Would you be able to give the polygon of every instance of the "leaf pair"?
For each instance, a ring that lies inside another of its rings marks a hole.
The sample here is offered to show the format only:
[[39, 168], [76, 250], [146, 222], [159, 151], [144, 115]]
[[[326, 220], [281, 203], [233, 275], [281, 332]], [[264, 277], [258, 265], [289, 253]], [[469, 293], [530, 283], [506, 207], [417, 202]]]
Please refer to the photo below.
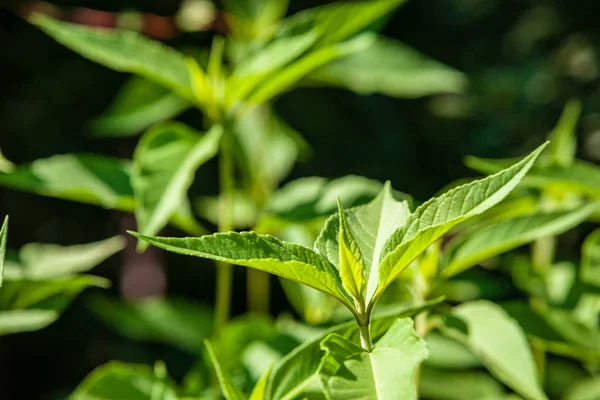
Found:
[[[533, 164], [545, 146], [543, 145], [514, 165], [496, 174], [454, 189], [423, 204], [410, 215], [407, 202], [394, 200], [389, 183], [371, 203], [332, 216], [327, 222], [315, 244], [315, 250], [279, 240], [271, 236], [249, 232], [241, 233], [223, 233], [197, 238], [159, 238], [133, 233], [137, 237], [153, 245], [178, 253], [222, 261], [258, 269], [304, 284], [334, 296], [349, 308], [356, 316], [369, 314], [381, 294], [415, 258], [455, 225], [490, 208], [502, 200], [516, 186]], [[367, 309], [359, 310], [365, 304]]]

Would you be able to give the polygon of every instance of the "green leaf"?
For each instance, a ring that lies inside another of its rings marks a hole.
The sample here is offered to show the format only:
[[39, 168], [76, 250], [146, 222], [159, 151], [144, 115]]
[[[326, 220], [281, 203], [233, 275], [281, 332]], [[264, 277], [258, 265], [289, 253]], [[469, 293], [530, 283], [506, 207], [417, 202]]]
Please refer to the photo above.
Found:
[[266, 393], [268, 381], [272, 370], [272, 364], [266, 371], [261, 378], [257, 383], [254, 388], [250, 395], [248, 400], [266, 400]]
[[97, 368], [89, 374], [70, 396], [68, 400], [115, 400], [119, 399], [136, 400], [178, 400], [173, 383], [153, 371], [150, 367], [143, 365], [127, 364], [117, 361], [113, 361]]
[[92, 312], [112, 328], [121, 334], [132, 339], [165, 343], [198, 355], [202, 354], [203, 347], [203, 339], [209, 337], [212, 333], [212, 313], [207, 307], [182, 299], [173, 298], [169, 299], [159, 298], [151, 298], [132, 301], [126, 301], [114, 300], [103, 296], [93, 298], [88, 305]]
[[333, 44], [317, 49], [307, 54], [271, 76], [269, 80], [266, 81], [261, 85], [248, 97], [247, 102], [250, 106], [255, 106], [264, 103], [289, 90], [294, 85], [313, 71], [318, 68], [337, 59], [363, 50], [372, 44], [374, 37], [369, 34], [364, 34], [345, 42]]
[[433, 332], [427, 335], [426, 340], [430, 350], [430, 357], [423, 363], [427, 366], [447, 370], [462, 370], [480, 367], [481, 363], [477, 357], [462, 343], [436, 332]]
[[235, 67], [233, 73], [227, 82], [226, 103], [231, 105], [243, 100], [256, 88], [270, 78], [277, 70], [281, 69], [305, 53], [315, 42], [318, 36], [316, 32], [310, 31], [296, 36], [280, 38], [273, 41], [251, 56], [244, 59]]
[[549, 158], [552, 163], [564, 167], [568, 167], [574, 163], [577, 147], [576, 129], [581, 113], [581, 104], [578, 100], [572, 99], [567, 103], [559, 120], [556, 126], [548, 138], [551, 143], [549, 147]]
[[288, 36], [311, 30], [317, 30], [321, 36], [321, 42], [325, 44], [340, 42], [362, 31], [403, 4], [407, 0], [370, 0], [368, 1], [341, 1], [309, 9], [296, 13], [282, 22], [279, 34], [281, 36]]
[[571, 360], [567, 360], [563, 358], [554, 357], [546, 357], [545, 374], [545, 390], [550, 398], [561, 398], [567, 391], [571, 387], [577, 382], [589, 377], [589, 375], [582, 365]]
[[0, 311], [0, 335], [4, 335], [22, 332], [28, 332], [41, 329], [51, 324], [57, 320], [59, 316], [58, 312], [51, 310], [46, 310], [31, 309], [27, 310], [12, 310]]
[[[503, 398], [505, 393], [502, 385], [490, 375], [484, 372], [478, 371], [450, 371], [437, 369], [433, 368], [423, 367], [421, 371], [419, 388], [419, 395], [424, 398], [435, 400], [463, 400], [470, 399], [479, 400], [491, 398], [498, 399]], [[432, 355], [434, 350], [430, 349]]]
[[0, 150], [0, 172], [9, 173], [14, 171], [15, 167], [15, 165], [3, 155], [1, 149]]
[[338, 200], [339, 230], [338, 238], [339, 248], [339, 267], [342, 284], [348, 293], [358, 302], [364, 304], [364, 291], [367, 285], [367, 281], [365, 275], [365, 263], [358, 244], [351, 231], [346, 220], [345, 213], [341, 201]]
[[568, 392], [563, 398], [563, 400], [592, 400], [600, 398], [600, 377], [591, 377], [578, 382], [570, 388]]
[[513, 218], [491, 223], [470, 233], [456, 241], [448, 251], [450, 255], [450, 260], [443, 272], [444, 277], [451, 277], [485, 260], [518, 247], [542, 237], [560, 234], [577, 226], [599, 209], [598, 204], [591, 204], [574, 210], [548, 213], [540, 213]]
[[[136, 204], [133, 194], [133, 190], [130, 184], [131, 164], [125, 160], [86, 154], [64, 154], [36, 160], [29, 164], [20, 166], [13, 172], [9, 174], [0, 174], [0, 185], [9, 188], [67, 200], [75, 201], [128, 212], [134, 211]], [[192, 217], [189, 210], [189, 203], [186, 198], [180, 205], [171, 222], [176, 226], [190, 234], [197, 235], [204, 234], [207, 230]]]
[[152, 125], [175, 117], [190, 107], [190, 103], [161, 86], [145, 78], [134, 76], [127, 81], [121, 88], [109, 108], [100, 116], [91, 122], [91, 129], [94, 135], [100, 137], [127, 136], [135, 136]]
[[262, 270], [309, 286], [333, 296], [349, 307], [353, 308], [348, 296], [341, 287], [340, 278], [336, 269], [325, 258], [306, 247], [282, 241], [268, 235], [260, 235], [253, 232], [230, 233], [219, 233], [198, 238], [168, 238], [152, 237], [130, 232], [133, 235], [157, 247], [180, 254], [211, 259]]
[[413, 331], [413, 321], [409, 319], [400, 319], [395, 322], [389, 330], [379, 341], [371, 352], [366, 351], [342, 336], [335, 334], [330, 334], [320, 343], [325, 352], [318, 371], [324, 391], [330, 400], [366, 399], [416, 399], [416, 389], [414, 379], [415, 372], [420, 363], [428, 356], [427, 344]]
[[66, 277], [79, 273], [88, 271], [124, 248], [125, 242], [123, 236], [116, 236], [111, 238], [96, 242], [78, 245], [64, 246], [54, 244], [34, 243], [30, 243], [23, 246], [20, 250], [19, 254], [22, 267], [22, 277], [35, 280]]
[[409, 98], [420, 97], [438, 93], [459, 93], [463, 91], [467, 82], [466, 75], [452, 68], [432, 59], [412, 48], [400, 42], [377, 35], [374, 43], [363, 50], [337, 60], [322, 67], [312, 72], [307, 78], [311, 82], [342, 87], [363, 95], [378, 93], [401, 98]]
[[376, 300], [387, 286], [389, 286], [410, 263], [429, 246], [457, 224], [490, 208], [506, 197], [515, 187], [531, 167], [546, 145], [544, 144], [514, 165], [496, 174], [453, 189], [436, 198], [431, 199], [420, 206], [408, 218], [402, 227], [396, 230], [387, 240], [381, 253], [379, 272], [379, 285], [373, 297]]
[[600, 229], [597, 229], [587, 236], [582, 247], [581, 266], [581, 280], [591, 285], [598, 287], [600, 287]]
[[[234, 190], [232, 197], [232, 223], [235, 230], [245, 229], [254, 226], [259, 214], [258, 205], [248, 195], [245, 191], [239, 190]], [[195, 199], [194, 203], [195, 209], [199, 216], [218, 226], [218, 218], [220, 203], [219, 196], [203, 196]]]
[[[348, 224], [352, 229], [365, 263], [368, 286], [366, 298], [369, 302], [378, 285], [379, 272], [379, 262], [381, 254], [387, 239], [398, 227], [403, 225], [409, 216], [409, 207], [407, 201], [398, 201], [394, 198], [390, 184], [386, 183], [379, 195], [368, 204], [347, 211]], [[315, 244], [315, 248], [337, 266], [340, 252], [339, 243], [339, 229], [340, 225], [338, 213], [329, 218]]]
[[[154, 235], [165, 226], [186, 198], [187, 191], [192, 183], [197, 169], [217, 154], [222, 133], [222, 128], [218, 126], [213, 127], [208, 133], [202, 135], [182, 124], [172, 122], [158, 125], [143, 135], [134, 153], [134, 165], [132, 173], [132, 183], [135, 195], [139, 201], [135, 211], [139, 230], [145, 235]], [[144, 249], [145, 245], [140, 244], [137, 248]]]
[[8, 232], [8, 216], [6, 216], [2, 225], [0, 229], [0, 287], [2, 286], [4, 277], [4, 268], [6, 252], [6, 247]]
[[169, 47], [133, 31], [111, 30], [87, 27], [80, 25], [59, 21], [40, 14], [33, 14], [30, 21], [63, 45], [89, 59], [117, 71], [132, 73], [146, 78], [165, 86], [181, 96], [193, 102], [195, 98], [185, 57], [184, 55]]
[[536, 369], [531, 350], [524, 333], [516, 322], [499, 306], [487, 301], [482, 300], [462, 304], [452, 309], [452, 315], [458, 318], [465, 324], [466, 332], [455, 328], [446, 328], [446, 333], [466, 344], [494, 376], [521, 395], [532, 400], [547, 399], [539, 383]]
[[[357, 325], [353, 320], [330, 328], [317, 338], [307, 341], [294, 349], [275, 364], [268, 386], [266, 400], [290, 400], [295, 399], [317, 380], [316, 372], [323, 354], [319, 344], [323, 337], [332, 332], [343, 336], [354, 342], [359, 342], [359, 333]], [[374, 316], [371, 325], [371, 337], [376, 339], [382, 336], [398, 318], [411, 317], [423, 311], [431, 308], [439, 304], [444, 298], [439, 298], [424, 303], [418, 306], [411, 306], [386, 315]]]
[[211, 344], [207, 341], [205, 341], [205, 345], [210, 358], [215, 369], [218, 377], [222, 392], [226, 400], [246, 400], [244, 396], [238, 388], [233, 383], [230, 376], [224, 371], [219, 362]]
[[268, 39], [274, 32], [278, 21], [285, 15], [289, 0], [224, 0], [223, 4], [226, 10], [226, 18], [228, 18], [228, 26], [232, 31], [232, 35], [243, 40], [261, 40]]
[[[534, 166], [522, 182], [523, 186], [545, 189], [551, 189], [561, 192], [567, 192], [578, 193], [600, 199], [600, 167], [596, 165], [579, 160], [575, 160], [570, 166], [566, 167], [555, 165], [544, 165]], [[496, 173], [514, 162], [514, 159], [488, 159], [473, 157], [472, 156], [465, 159], [466, 165], [475, 170], [484, 173]]]

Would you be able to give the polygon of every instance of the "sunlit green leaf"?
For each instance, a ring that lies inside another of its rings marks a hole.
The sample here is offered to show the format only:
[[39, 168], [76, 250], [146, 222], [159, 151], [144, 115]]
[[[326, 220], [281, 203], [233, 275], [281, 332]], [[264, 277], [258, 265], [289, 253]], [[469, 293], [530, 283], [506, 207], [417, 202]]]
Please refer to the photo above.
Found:
[[404, 225], [393, 233], [386, 242], [381, 253], [381, 261], [379, 269], [379, 286], [374, 296], [375, 300], [395, 278], [420, 254], [430, 245], [457, 224], [492, 207], [508, 195], [526, 174], [546, 145], [546, 143], [514, 165], [496, 174], [453, 189], [438, 197], [425, 202], [410, 215]]
[[[331, 328], [315, 339], [307, 341], [296, 348], [281, 359], [274, 367], [268, 386], [268, 400], [290, 400], [295, 399], [309, 387], [318, 381], [316, 372], [323, 354], [319, 344], [325, 335], [332, 333], [339, 334], [354, 342], [358, 342], [359, 338], [358, 328], [355, 322], [351, 321]], [[444, 299], [438, 298], [425, 303], [388, 314], [374, 317], [371, 326], [371, 334], [373, 339], [377, 339], [383, 335], [398, 318], [411, 317], [438, 304]]]
[[335, 267], [328, 262], [324, 257], [303, 246], [281, 241], [269, 235], [260, 235], [253, 232], [245, 232], [239, 233], [229, 232], [194, 238], [169, 238], [151, 237], [133, 233], [137, 237], [153, 245], [175, 253], [212, 259], [257, 269], [277, 275], [309, 286], [329, 294], [348, 305], [350, 299], [341, 286], [339, 275]]
[[44, 279], [64, 277], [87, 271], [99, 264], [109, 257], [123, 249], [125, 244], [124, 238], [120, 236], [116, 236], [101, 241], [77, 245], [63, 246], [54, 244], [36, 243], [30, 243], [25, 245], [21, 248], [19, 253], [22, 270], [22, 277], [39, 280]]
[[540, 213], [522, 216], [493, 223], [476, 230], [455, 242], [450, 250], [450, 262], [443, 271], [444, 277], [449, 277], [492, 257], [543, 237], [560, 234], [582, 223], [599, 208], [599, 204], [591, 204], [574, 210], [549, 213]]
[[338, 241], [339, 247], [339, 267], [342, 284], [346, 290], [358, 303], [364, 303], [364, 291], [367, 285], [367, 280], [365, 276], [365, 263], [360, 248], [349, 227], [342, 204], [339, 201], [339, 209], [338, 213], [339, 227]]
[[173, 383], [170, 380], [156, 374], [150, 367], [143, 365], [127, 364], [117, 361], [113, 361], [97, 368], [89, 374], [70, 396], [69, 400], [159, 400], [178, 400]]
[[190, 103], [163, 87], [150, 80], [136, 76], [127, 81], [121, 88], [109, 108], [100, 116], [91, 122], [91, 129], [95, 136], [104, 137], [137, 135], [152, 125], [175, 117], [190, 107]]
[[28, 309], [30, 310], [10, 310], [0, 311], [0, 335], [4, 335], [8, 334], [33, 331], [41, 329], [51, 324], [57, 320], [59, 316], [58, 311], [48, 310]]
[[260, 40], [268, 39], [275, 31], [278, 20], [285, 15], [289, 0], [224, 0], [223, 4], [227, 12], [226, 17], [228, 21], [234, 37], [249, 40]]
[[5, 157], [0, 148], [0, 172], [9, 173], [15, 170], [15, 165], [9, 160]]
[[521, 395], [532, 400], [547, 399], [539, 383], [535, 365], [529, 344], [524, 333], [516, 322], [499, 306], [487, 301], [475, 301], [456, 306], [452, 311], [452, 315], [459, 318], [465, 325], [466, 331], [455, 326], [446, 329], [447, 333], [464, 342], [494, 376]]
[[427, 335], [426, 340], [430, 350], [430, 357], [424, 361], [425, 365], [436, 368], [450, 370], [462, 370], [481, 366], [479, 359], [462, 343], [436, 332]]
[[257, 383], [254, 388], [248, 399], [249, 400], [266, 400], [266, 396], [267, 384], [272, 370], [272, 366], [270, 366], [263, 375]]
[[[197, 169], [204, 163], [216, 155], [219, 148], [219, 142], [222, 135], [222, 130], [221, 126], [216, 126], [207, 133], [202, 135], [182, 124], [172, 122], [162, 124], [153, 128], [142, 136], [134, 154], [134, 165], [132, 173], [132, 183], [135, 195], [138, 200], [136, 215], [139, 230], [145, 235], [154, 235], [165, 226], [186, 198], [187, 191], [192, 183]], [[146, 245], [139, 245], [140, 250]]]
[[341, 1], [301, 11], [284, 20], [281, 26], [279, 36], [288, 36], [311, 30], [316, 30], [321, 34], [321, 43], [335, 43], [346, 39], [360, 32], [404, 3], [406, 0], [365, 0], [361, 1]]
[[[502, 399], [505, 393], [502, 385], [490, 375], [484, 372], [478, 371], [451, 371], [425, 367], [421, 369], [419, 395], [424, 398], [435, 400], [462, 400], [471, 399], [475, 400], [492, 399]], [[430, 353], [433, 355], [434, 350], [430, 347]]]
[[416, 389], [414, 379], [415, 370], [428, 355], [427, 344], [413, 331], [413, 321], [409, 318], [397, 320], [377, 343], [371, 352], [366, 351], [344, 337], [337, 334], [329, 334], [320, 344], [326, 352], [319, 367], [319, 375], [325, 392], [330, 400], [365, 399], [416, 399]]
[[83, 56], [112, 69], [119, 71], [132, 73], [152, 80], [165, 86], [181, 96], [191, 101], [195, 101], [189, 74], [184, 55], [169, 47], [133, 31], [110, 30], [98, 28], [93, 28], [66, 22], [59, 21], [40, 14], [34, 14], [29, 20], [60, 43]]
[[563, 398], [565, 400], [592, 400], [596, 399], [600, 397], [600, 377], [592, 377], [578, 382], [571, 387], [568, 392]]
[[463, 91], [467, 82], [465, 74], [434, 60], [402, 43], [379, 35], [373, 44], [363, 50], [337, 60], [322, 67], [311, 73], [307, 78], [311, 84], [325, 84], [343, 87], [364, 95], [379, 93], [391, 96], [408, 98], [425, 96], [437, 93], [454, 93]]
[[564, 167], [568, 167], [574, 162], [577, 148], [576, 128], [581, 114], [581, 103], [577, 100], [572, 99], [567, 103], [559, 120], [556, 126], [549, 137], [551, 143], [548, 150], [550, 161], [554, 164]]

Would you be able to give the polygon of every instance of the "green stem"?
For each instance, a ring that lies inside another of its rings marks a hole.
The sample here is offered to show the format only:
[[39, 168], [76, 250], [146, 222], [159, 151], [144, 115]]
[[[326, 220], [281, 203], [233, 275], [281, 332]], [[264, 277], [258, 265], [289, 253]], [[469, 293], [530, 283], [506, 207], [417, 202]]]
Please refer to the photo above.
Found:
[[248, 269], [247, 272], [247, 296], [248, 308], [250, 312], [263, 313], [269, 313], [270, 284], [270, 276], [266, 273], [258, 270]]
[[[233, 230], [233, 204], [234, 176], [232, 140], [231, 133], [227, 128], [222, 139], [219, 160], [219, 175], [220, 193], [219, 216], [219, 232], [227, 232]], [[217, 271], [216, 303], [215, 320], [215, 337], [219, 337], [222, 330], [230, 316], [233, 275], [232, 265], [222, 262], [217, 262]]]
[[361, 347], [367, 351], [370, 352], [372, 351], [372, 344], [370, 330], [370, 321], [364, 321], [362, 322], [358, 322], [358, 324], [360, 335], [361, 343]]

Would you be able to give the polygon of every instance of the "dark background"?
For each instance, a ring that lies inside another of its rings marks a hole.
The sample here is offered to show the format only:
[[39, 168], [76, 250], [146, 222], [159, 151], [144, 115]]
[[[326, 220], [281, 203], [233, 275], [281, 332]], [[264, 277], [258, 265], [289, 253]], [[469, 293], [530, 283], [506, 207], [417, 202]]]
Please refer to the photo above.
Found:
[[[296, 166], [290, 179], [313, 175], [336, 177], [351, 173], [393, 182], [394, 187], [423, 200], [454, 179], [474, 174], [461, 164], [465, 154], [495, 157], [519, 156], [541, 142], [557, 120], [566, 101], [573, 96], [583, 101], [583, 115], [578, 134], [581, 158], [597, 162], [600, 158], [599, 23], [600, 3], [596, 1], [458, 0], [411, 0], [392, 17], [383, 33], [398, 39], [443, 62], [467, 73], [471, 82], [467, 94], [435, 96], [414, 100], [394, 99], [378, 95], [360, 96], [338, 89], [298, 89], [277, 100], [276, 109], [313, 147], [313, 158]], [[9, 159], [18, 164], [60, 153], [93, 152], [130, 158], [137, 139], [89, 139], [86, 123], [106, 108], [126, 76], [86, 60], [54, 42], [15, 14], [27, 5], [20, 1], [3, 2], [0, 10], [0, 148]], [[85, 310], [85, 293], [50, 327], [38, 332], [0, 337], [0, 399], [56, 399], [68, 394], [91, 369], [113, 358], [142, 363], [164, 358], [173, 376], [180, 379], [193, 360], [192, 356], [165, 346], [136, 343], [116, 335]], [[32, 241], [66, 244], [84, 243], [120, 233], [133, 222], [123, 214], [85, 205], [0, 189], [0, 211], [11, 215], [10, 248], [15, 248]], [[167, 293], [192, 297], [210, 304], [213, 300], [213, 269], [199, 267], [200, 261], [156, 253], [150, 256], [160, 265], [169, 265], [165, 272]], [[73, 0], [51, 2], [69, 13], [78, 6], [108, 11], [132, 9], [164, 16], [176, 14], [180, 4], [175, 0]], [[93, 271], [114, 281], [112, 292], [117, 297], [123, 285], [122, 267], [129, 257], [120, 253]], [[192, 191], [197, 194], [217, 193], [215, 161], [202, 168]], [[207, 47], [214, 32], [173, 35], [166, 43]], [[237, 270], [234, 306], [236, 314], [245, 310], [244, 271]], [[273, 314], [288, 310], [281, 291], [275, 286]], [[202, 118], [197, 111], [187, 111], [180, 119], [195, 126], [201, 126]], [[324, 2], [291, 0], [292, 11]]]

